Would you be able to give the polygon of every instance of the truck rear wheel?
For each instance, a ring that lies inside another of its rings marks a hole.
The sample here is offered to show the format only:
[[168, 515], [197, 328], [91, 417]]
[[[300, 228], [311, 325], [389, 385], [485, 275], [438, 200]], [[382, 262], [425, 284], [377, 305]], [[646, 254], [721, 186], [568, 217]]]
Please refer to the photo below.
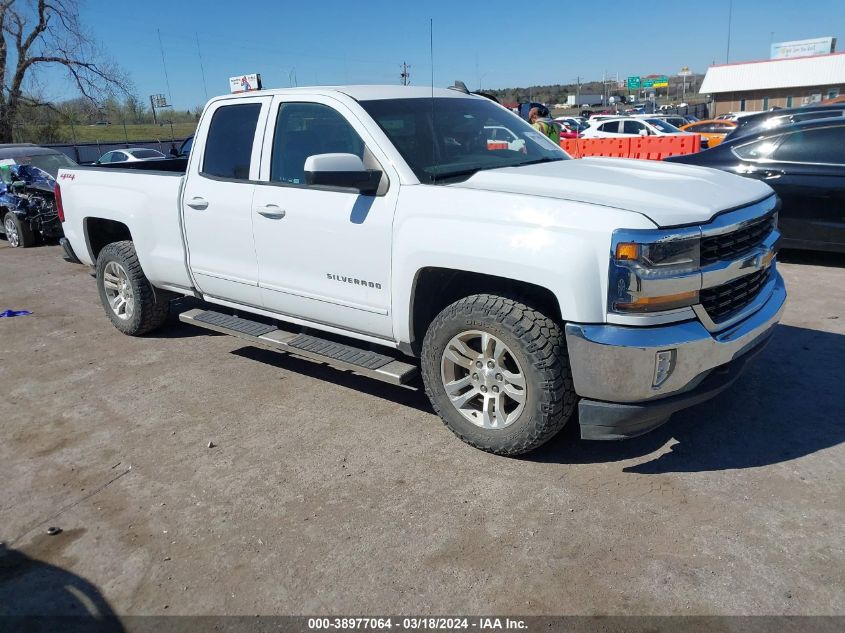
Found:
[[106, 245], [101, 251], [97, 259], [96, 274], [98, 291], [105, 311], [115, 327], [127, 335], [136, 336], [145, 334], [159, 328], [166, 321], [169, 311], [169, 294], [156, 292], [145, 276], [138, 260], [132, 241], [121, 241]]
[[555, 436], [572, 416], [576, 402], [566, 350], [563, 330], [554, 320], [527, 305], [505, 297], [482, 294], [467, 297], [448, 306], [431, 322], [423, 343], [421, 368], [426, 391], [435, 410], [447, 427], [465, 442], [480, 449], [502, 455], [520, 455], [534, 450]]
[[25, 248], [33, 246], [36, 240], [35, 235], [27, 223], [21, 221], [12, 211], [8, 211], [3, 219], [3, 230], [5, 233], [7, 241], [11, 247], [18, 247]]

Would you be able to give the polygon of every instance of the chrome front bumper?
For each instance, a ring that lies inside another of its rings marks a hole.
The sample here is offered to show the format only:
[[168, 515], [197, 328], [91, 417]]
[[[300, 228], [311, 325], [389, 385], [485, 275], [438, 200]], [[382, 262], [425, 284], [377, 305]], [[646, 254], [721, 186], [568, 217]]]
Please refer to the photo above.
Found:
[[[683, 394], [692, 394], [718, 368], [723, 368], [753, 349], [758, 349], [770, 336], [784, 309], [786, 291], [780, 274], [774, 269], [772, 282], [760, 294], [760, 308], [746, 318], [717, 333], [712, 333], [698, 320], [653, 327], [633, 327], [614, 325], [595, 325], [567, 324], [565, 331], [575, 391], [581, 398], [603, 403], [630, 404], [639, 411], [650, 405], [658, 405], [665, 399], [677, 400]], [[657, 352], [674, 350], [672, 371], [662, 383], [655, 387]]]

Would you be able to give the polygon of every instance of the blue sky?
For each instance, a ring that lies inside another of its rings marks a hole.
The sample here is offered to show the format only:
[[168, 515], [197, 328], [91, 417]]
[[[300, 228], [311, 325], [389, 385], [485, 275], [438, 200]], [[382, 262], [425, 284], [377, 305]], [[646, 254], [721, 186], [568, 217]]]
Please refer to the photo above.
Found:
[[[558, 2], [540, 3], [491, 1], [409, 2], [370, 0], [365, 2], [258, 0], [217, 1], [167, 0], [87, 0], [80, 17], [112, 57], [130, 74], [141, 98], [155, 92], [167, 93], [157, 29], [165, 52], [172, 101], [176, 107], [187, 108], [203, 103], [206, 97], [197, 49], [198, 38], [205, 72], [208, 97], [228, 91], [227, 77], [246, 72], [261, 72], [265, 87], [287, 87], [295, 74], [298, 85], [353, 83], [398, 83], [401, 61], [411, 64], [411, 83], [429, 85], [429, 17], [434, 19], [435, 84], [447, 85], [460, 78], [473, 89], [573, 82], [577, 76], [595, 81], [606, 70], [609, 76], [676, 72], [684, 65], [702, 73], [710, 63], [726, 61], [728, 0], [709, 0], [706, 9], [696, 10], [691, 2]], [[826, 36], [844, 37], [845, 0], [733, 0], [731, 62], [767, 58], [770, 42]], [[59, 98], [72, 95], [70, 85], [52, 79], [46, 96]]]

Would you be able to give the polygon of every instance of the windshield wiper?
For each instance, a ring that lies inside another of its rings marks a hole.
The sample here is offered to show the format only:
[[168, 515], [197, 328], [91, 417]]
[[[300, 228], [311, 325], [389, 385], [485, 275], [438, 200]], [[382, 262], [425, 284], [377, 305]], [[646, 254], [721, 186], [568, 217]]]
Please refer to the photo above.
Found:
[[501, 169], [511, 167], [519, 167], [529, 165], [566, 160], [565, 158], [556, 158], [544, 157], [539, 159], [520, 163], [497, 165], [493, 165], [481, 167], [476, 167], [468, 169], [432, 175], [431, 178], [432, 182], [461, 177], [465, 176], [470, 177], [479, 171]]
[[513, 165], [511, 166], [517, 167], [537, 164], [551, 162], [558, 162], [566, 159], [562, 157], [555, 158], [547, 157], [542, 158], [538, 159]]
[[430, 177], [432, 182], [436, 182], [442, 180], [461, 177], [465, 176], [470, 177], [479, 171], [486, 169], [496, 168], [491, 166], [487, 168], [479, 167], [461, 170], [439, 174], [434, 174]]

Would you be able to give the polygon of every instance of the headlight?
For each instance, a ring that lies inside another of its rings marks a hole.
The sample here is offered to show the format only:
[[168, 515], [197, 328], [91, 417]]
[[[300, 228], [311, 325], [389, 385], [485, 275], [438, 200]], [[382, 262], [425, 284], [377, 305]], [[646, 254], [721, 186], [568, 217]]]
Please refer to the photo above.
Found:
[[659, 312], [694, 305], [699, 301], [700, 275], [700, 242], [698, 231], [684, 232], [675, 235], [657, 234], [653, 231], [643, 232], [642, 236], [635, 236], [633, 231], [620, 232], [614, 243], [609, 282], [609, 309], [614, 312], [626, 314]]

